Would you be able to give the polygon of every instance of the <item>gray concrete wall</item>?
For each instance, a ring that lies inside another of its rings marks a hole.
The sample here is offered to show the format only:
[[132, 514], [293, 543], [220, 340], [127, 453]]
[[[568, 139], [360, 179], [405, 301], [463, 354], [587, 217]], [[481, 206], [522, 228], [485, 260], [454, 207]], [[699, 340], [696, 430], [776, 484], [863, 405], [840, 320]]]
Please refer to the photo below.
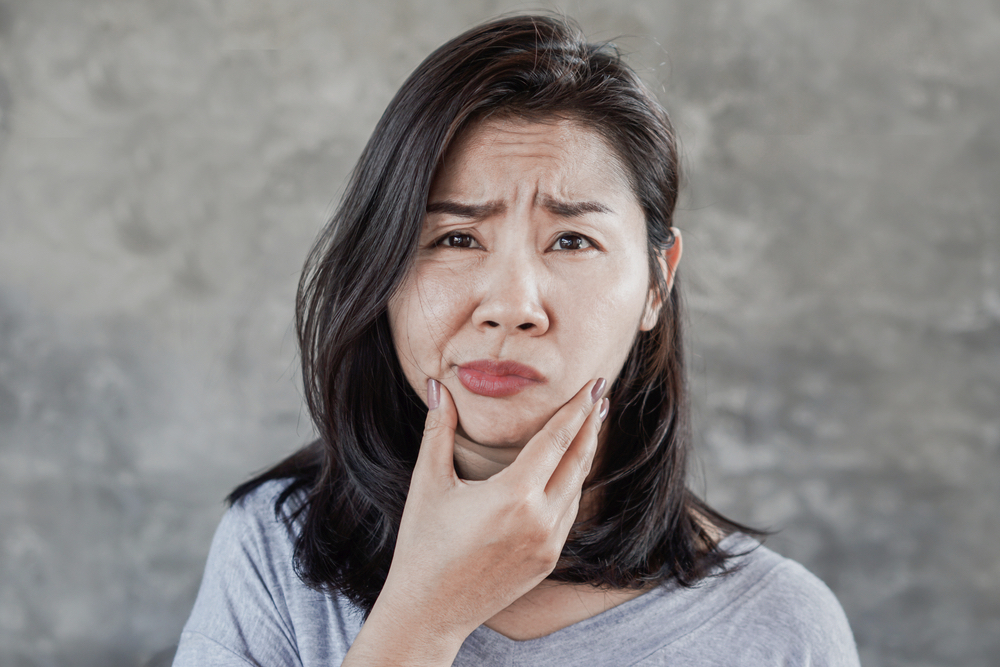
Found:
[[[300, 406], [291, 323], [293, 290], [301, 261], [384, 105], [409, 71], [436, 45], [476, 22], [526, 5], [496, 0], [170, 0], [0, 0], [0, 665], [99, 667], [162, 663], [192, 603], [223, 495], [239, 480], [305, 442], [312, 432]], [[684, 231], [698, 441], [707, 497], [735, 517], [783, 530], [770, 543], [822, 576], [840, 597], [854, 628], [865, 666], [996, 666], [1000, 649], [1000, 169], [1000, 4], [994, 0], [623, 0], [561, 3], [596, 38], [616, 37], [659, 91], [683, 138], [690, 183], [677, 223]]]

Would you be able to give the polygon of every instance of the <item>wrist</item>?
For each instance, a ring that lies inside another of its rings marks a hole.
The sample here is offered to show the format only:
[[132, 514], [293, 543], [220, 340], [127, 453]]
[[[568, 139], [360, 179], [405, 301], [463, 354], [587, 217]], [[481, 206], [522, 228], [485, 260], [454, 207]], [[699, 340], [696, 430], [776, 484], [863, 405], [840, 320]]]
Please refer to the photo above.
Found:
[[432, 611], [421, 611], [412, 605], [395, 603], [380, 596], [351, 647], [344, 665], [362, 665], [366, 667], [406, 665], [410, 667], [431, 667], [448, 666], [452, 664], [468, 633], [446, 627], [440, 616]]

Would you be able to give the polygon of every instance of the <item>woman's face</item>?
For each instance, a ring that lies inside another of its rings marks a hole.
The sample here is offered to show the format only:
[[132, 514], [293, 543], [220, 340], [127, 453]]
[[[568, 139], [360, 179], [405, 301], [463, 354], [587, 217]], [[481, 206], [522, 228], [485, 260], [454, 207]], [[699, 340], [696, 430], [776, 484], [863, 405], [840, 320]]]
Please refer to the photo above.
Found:
[[[392, 333], [401, 366], [415, 391], [423, 397], [427, 378], [438, 379], [452, 394], [460, 416], [455, 458], [466, 478], [486, 477], [511, 462], [521, 448], [587, 381], [604, 376], [610, 387], [622, 367], [638, 331], [654, 326], [659, 306], [651, 293], [644, 214], [624, 175], [622, 164], [598, 134], [573, 121], [532, 122], [506, 120], [486, 122], [468, 129], [454, 142], [433, 184], [414, 266], [388, 307]], [[679, 246], [664, 260], [671, 274], [679, 254]]]

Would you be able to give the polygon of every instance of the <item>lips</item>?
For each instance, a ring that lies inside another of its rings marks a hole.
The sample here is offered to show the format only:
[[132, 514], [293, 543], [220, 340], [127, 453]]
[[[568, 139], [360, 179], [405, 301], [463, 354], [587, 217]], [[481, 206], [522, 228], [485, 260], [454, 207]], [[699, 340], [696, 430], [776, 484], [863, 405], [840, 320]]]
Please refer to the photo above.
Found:
[[490, 397], [500, 397], [511, 396], [531, 386], [544, 383], [546, 378], [533, 368], [513, 361], [478, 360], [459, 365], [457, 374], [463, 386], [472, 393]]

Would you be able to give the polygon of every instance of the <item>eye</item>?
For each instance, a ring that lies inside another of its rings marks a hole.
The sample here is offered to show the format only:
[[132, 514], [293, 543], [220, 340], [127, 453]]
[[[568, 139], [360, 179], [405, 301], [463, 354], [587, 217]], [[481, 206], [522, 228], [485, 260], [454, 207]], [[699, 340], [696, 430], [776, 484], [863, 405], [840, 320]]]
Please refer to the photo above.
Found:
[[588, 238], [577, 234], [562, 234], [556, 241], [550, 249], [555, 250], [579, 250], [596, 247]]
[[477, 248], [481, 247], [474, 237], [469, 234], [460, 232], [453, 232], [444, 236], [437, 241], [435, 245], [440, 246], [458, 248]]

